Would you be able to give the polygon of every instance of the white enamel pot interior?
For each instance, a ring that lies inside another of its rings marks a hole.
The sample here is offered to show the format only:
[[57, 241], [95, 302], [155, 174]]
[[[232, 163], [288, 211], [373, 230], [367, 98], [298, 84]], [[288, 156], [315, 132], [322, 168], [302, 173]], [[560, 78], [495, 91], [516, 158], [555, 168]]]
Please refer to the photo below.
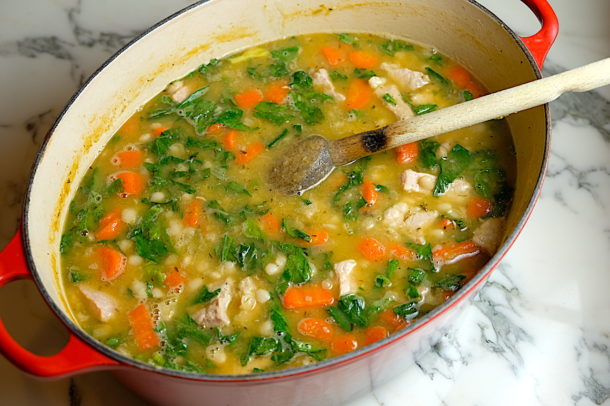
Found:
[[406, 329], [372, 346], [310, 366], [286, 371], [244, 376], [197, 375], [168, 370], [157, 370], [151, 366], [125, 358], [86, 335], [73, 320], [65, 304], [58, 272], [60, 268], [59, 241], [68, 206], [84, 173], [112, 135], [138, 108], [164, 88], [167, 83], [184, 75], [214, 57], [221, 57], [258, 44], [294, 35], [323, 32], [367, 32], [391, 35], [434, 46], [472, 71], [492, 92], [536, 79], [540, 74], [531, 56], [517, 37], [495, 17], [469, 0], [401, 0], [358, 2], [351, 1], [213, 0], [192, 6], [162, 22], [110, 59], [74, 97], [55, 125], [36, 162], [26, 200], [24, 219], [24, 240], [29, 267], [45, 299], [71, 331], [87, 344], [124, 365], [115, 373], [122, 381], [152, 402], [168, 405], [225, 404], [283, 405], [288, 404], [325, 404], [340, 403], [386, 380], [410, 365], [415, 354], [427, 350], [456, 316], [465, 298], [472, 294], [506, 252], [523, 226], [537, 194], [545, 167], [549, 124], [547, 107], [534, 108], [508, 118], [516, 150], [518, 165], [515, 196], [503, 245], [485, 268], [449, 301]]

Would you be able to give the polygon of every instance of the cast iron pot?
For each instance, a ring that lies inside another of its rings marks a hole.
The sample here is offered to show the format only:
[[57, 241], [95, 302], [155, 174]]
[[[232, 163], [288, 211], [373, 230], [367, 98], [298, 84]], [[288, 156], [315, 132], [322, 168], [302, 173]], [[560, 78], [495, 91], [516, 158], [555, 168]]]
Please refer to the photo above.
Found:
[[282, 371], [245, 375], [212, 375], [188, 373], [159, 368], [123, 356], [90, 337], [77, 325], [66, 304], [58, 273], [60, 269], [59, 242], [68, 206], [84, 173], [112, 135], [135, 110], [163, 89], [167, 83], [186, 74], [213, 57], [219, 57], [262, 43], [293, 35], [322, 32], [366, 32], [388, 34], [431, 45], [468, 67], [493, 92], [542, 77], [539, 68], [557, 34], [558, 26], [556, 16], [546, 0], [523, 0], [543, 23], [540, 31], [531, 37], [520, 38], [490, 12], [471, 0], [395, 0], [358, 2], [351, 0], [257, 0], [213, 0], [195, 4], [160, 22], [109, 59], [75, 95], [56, 121], [36, 159], [25, 200], [22, 228], [0, 255], [0, 287], [16, 279], [32, 279], [53, 311], [70, 331], [69, 342], [58, 354], [46, 357], [33, 354], [14, 341], [0, 321], [0, 352], [20, 369], [37, 377], [59, 378], [95, 370], [112, 370], [123, 383], [150, 401], [162, 405], [232, 404], [275, 405], [315, 405], [340, 403], [371, 390], [412, 364], [413, 359], [436, 341], [505, 254], [525, 224], [539, 193], [546, 165], [550, 127], [548, 106], [533, 108], [508, 118], [515, 145], [518, 165], [515, 196], [502, 246], [485, 267], [447, 302], [408, 327], [379, 342], [348, 354], [311, 365]]

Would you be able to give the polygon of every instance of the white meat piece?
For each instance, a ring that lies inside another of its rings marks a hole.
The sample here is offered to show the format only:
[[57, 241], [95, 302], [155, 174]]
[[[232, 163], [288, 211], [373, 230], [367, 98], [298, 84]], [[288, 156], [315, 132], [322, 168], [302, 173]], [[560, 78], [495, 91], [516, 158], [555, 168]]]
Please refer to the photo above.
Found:
[[116, 302], [113, 297], [105, 293], [84, 285], [80, 285], [79, 288], [86, 301], [89, 308], [94, 317], [101, 322], [109, 321], [115, 315], [118, 310]]
[[490, 254], [494, 254], [499, 245], [504, 225], [504, 220], [501, 218], [490, 218], [483, 221], [483, 223], [473, 232], [473, 241], [478, 245], [484, 249]]
[[227, 310], [232, 298], [232, 286], [233, 288], [232, 280], [229, 280], [220, 287], [221, 292], [204, 307], [192, 314], [191, 317], [200, 325], [204, 327], [220, 327], [230, 325], [230, 320], [227, 313]]
[[399, 65], [385, 62], [379, 66], [386, 71], [393, 80], [402, 86], [406, 90], [415, 90], [430, 83], [430, 79], [427, 75], [420, 72], [411, 70], [406, 68], [401, 68]]
[[239, 288], [241, 299], [240, 309], [245, 310], [253, 310], [257, 303], [256, 294], [257, 287], [252, 277], [248, 276], [239, 282]]
[[182, 81], [177, 81], [168, 86], [167, 91], [174, 102], [180, 103], [186, 99], [191, 93], [190, 88], [184, 85]]
[[[404, 119], [415, 116], [410, 106], [403, 100], [399, 90], [395, 85], [386, 85], [386, 79], [374, 76], [369, 79], [369, 84], [373, 90], [376, 96], [383, 100], [388, 108], [400, 119]], [[383, 98], [387, 93], [393, 98], [396, 103], [394, 104], [387, 102]]]
[[419, 208], [412, 210], [404, 222], [404, 226], [409, 234], [421, 234], [423, 228], [435, 221], [438, 217], [438, 211], [432, 210], [426, 211]]
[[387, 209], [384, 213], [384, 225], [389, 229], [394, 229], [398, 227], [401, 227], [404, 222], [409, 209], [408, 205], [406, 203], [402, 202], [394, 205]]
[[436, 182], [436, 176], [430, 174], [417, 172], [410, 169], [406, 169], [401, 175], [401, 183], [404, 190], [408, 192], [428, 193], [432, 191]]
[[318, 87], [325, 93], [331, 96], [336, 100], [341, 102], [345, 100], [345, 96], [342, 94], [337, 92], [335, 89], [328, 72], [326, 69], [320, 69], [313, 73], [312, 76], [314, 86]]
[[348, 294], [355, 293], [357, 290], [356, 282], [353, 279], [352, 272], [358, 263], [352, 259], [348, 259], [334, 264], [334, 270], [337, 275], [340, 288], [340, 296]]

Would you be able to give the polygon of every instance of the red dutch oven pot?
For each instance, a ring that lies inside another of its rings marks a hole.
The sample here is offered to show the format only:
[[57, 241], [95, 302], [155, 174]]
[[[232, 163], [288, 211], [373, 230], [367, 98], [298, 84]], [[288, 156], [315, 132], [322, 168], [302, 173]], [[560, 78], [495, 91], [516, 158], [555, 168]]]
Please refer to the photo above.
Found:
[[363, 32], [384, 33], [434, 45], [441, 52], [457, 60], [472, 71], [492, 92], [542, 77], [539, 68], [558, 32], [558, 21], [547, 0], [522, 0], [535, 14], [543, 25], [535, 35], [519, 38], [498, 18], [472, 0], [394, 0], [358, 3], [348, 0], [285, 2], [277, 0], [213, 0], [195, 4], [162, 21], [121, 50], [102, 66], [75, 95], [53, 126], [35, 162], [25, 202], [22, 228], [0, 254], [0, 286], [19, 279], [32, 279], [48, 304], [70, 332], [69, 342], [57, 355], [38, 356], [25, 349], [11, 337], [0, 320], [0, 352], [21, 370], [40, 378], [60, 378], [95, 370], [113, 370], [119, 380], [148, 400], [163, 405], [227, 404], [312, 405], [340, 403], [369, 391], [411, 365], [416, 356], [430, 348], [505, 254], [521, 231], [539, 194], [546, 166], [550, 126], [548, 105], [535, 108], [508, 117], [517, 157], [517, 176], [514, 200], [502, 246], [486, 266], [447, 302], [406, 328], [377, 343], [345, 355], [307, 366], [275, 372], [244, 375], [213, 375], [188, 373], [155, 367], [123, 356], [90, 337], [75, 323], [65, 302], [57, 272], [60, 268], [59, 241], [69, 202], [89, 165], [115, 131], [137, 108], [163, 89], [168, 82], [187, 73], [213, 57], [218, 57], [261, 43], [293, 35], [320, 32]]

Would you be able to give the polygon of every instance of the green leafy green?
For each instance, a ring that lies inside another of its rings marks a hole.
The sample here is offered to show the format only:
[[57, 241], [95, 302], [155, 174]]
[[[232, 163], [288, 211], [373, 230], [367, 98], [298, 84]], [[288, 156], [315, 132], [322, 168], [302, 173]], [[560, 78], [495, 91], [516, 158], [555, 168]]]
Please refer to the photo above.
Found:
[[243, 131], [249, 131], [254, 129], [247, 126], [241, 122], [243, 114], [243, 110], [236, 108], [231, 108], [226, 110], [221, 113], [213, 120], [212, 124], [218, 123], [222, 124], [230, 128]]
[[466, 279], [466, 275], [460, 274], [449, 273], [444, 275], [440, 279], [435, 282], [433, 286], [440, 288], [444, 290], [453, 291], [457, 291], [463, 284], [464, 279]]
[[163, 223], [159, 217], [164, 208], [158, 205], [154, 205], [145, 213], [137, 226], [128, 233], [128, 238], [134, 239], [136, 252], [138, 255], [155, 263], [160, 263], [162, 259], [168, 255], [171, 249], [171, 243]]
[[417, 285], [421, 284], [424, 280], [426, 276], [426, 272], [422, 269], [418, 268], [409, 268], [408, 279], [409, 282], [415, 285]]
[[339, 300], [338, 305], [327, 309], [328, 312], [342, 329], [346, 331], [351, 331], [354, 326], [364, 327], [368, 325], [369, 320], [366, 312], [365, 311], [366, 304], [364, 298], [356, 294], [343, 295]]
[[373, 71], [361, 68], [355, 68], [353, 74], [355, 77], [363, 79], [367, 79], [373, 77], [378, 75]]
[[339, 72], [335, 70], [334, 70], [330, 72], [329, 75], [332, 81], [340, 81], [347, 80], [348, 78], [348, 76]]
[[210, 292], [209, 288], [205, 285], [196, 296], [193, 302], [194, 304], [201, 303], [206, 303], [210, 301], [216, 297], [220, 293], [221, 289], [219, 288]]
[[439, 164], [436, 157], [436, 152], [440, 145], [438, 142], [429, 140], [423, 140], [419, 142], [419, 163], [425, 168], [431, 169]]
[[[383, 96], [383, 100], [390, 104], [395, 106], [397, 103], [395, 99], [389, 93], [385, 93]], [[417, 113], [415, 114], [421, 114], [419, 113], [415, 112]]]
[[426, 67], [425, 69], [429, 76], [436, 81], [441, 84], [445, 86], [449, 85], [451, 83], [446, 78], [433, 69], [429, 67]]
[[338, 39], [343, 42], [352, 45], [357, 45], [358, 40], [357, 37], [354, 36], [346, 33], [340, 33], [342, 34], [338, 34]]
[[267, 145], [268, 148], [271, 148], [281, 140], [288, 135], [288, 129], [284, 128], [271, 142], [270, 141]]
[[294, 115], [290, 113], [290, 110], [288, 106], [281, 105], [273, 102], [263, 101], [256, 106], [254, 110], [254, 116], [265, 119], [269, 121], [278, 126], [283, 124], [289, 121], [294, 118]]
[[311, 236], [308, 234], [296, 228], [293, 228], [289, 226], [287, 221], [285, 220], [287, 219], [282, 219], [281, 225], [282, 227], [290, 237], [295, 238], [301, 239], [307, 242], [311, 242]]
[[473, 99], [474, 98], [473, 94], [469, 91], [468, 90], [464, 90], [463, 93], [463, 97], [464, 101], [469, 101]]
[[420, 115], [424, 114], [429, 113], [436, 110], [438, 106], [439, 105], [433, 104], [425, 104], [421, 105], [413, 106], [413, 111], [416, 115]]
[[312, 274], [312, 269], [305, 253], [305, 249], [291, 244], [283, 243], [278, 243], [278, 247], [287, 255], [286, 265], [276, 289], [279, 294], [283, 294], [290, 283], [295, 284], [300, 284], [308, 282], [311, 278]]
[[403, 41], [399, 40], [388, 40], [380, 45], [380, 49], [385, 53], [391, 56], [394, 56], [396, 52], [407, 50], [414, 50], [414, 46]]
[[457, 143], [451, 150], [446, 157], [444, 157], [439, 161], [440, 171], [433, 193], [434, 196], [439, 196], [446, 192], [449, 186], [469, 165], [472, 160], [471, 153], [466, 149]]
[[386, 274], [388, 278], [392, 278], [399, 266], [399, 261], [396, 259], [390, 259], [388, 262], [386, 270]]
[[246, 189], [246, 187], [239, 183], [234, 181], [230, 181], [225, 184], [225, 191], [226, 191], [233, 194], [243, 194], [251, 197], [251, 193]]
[[300, 48], [297, 46], [288, 47], [274, 50], [271, 51], [271, 56], [278, 61], [287, 62], [291, 61], [296, 58], [299, 52]]
[[85, 275], [83, 275], [83, 273], [76, 269], [70, 269], [69, 272], [69, 278], [72, 283], [77, 283], [83, 281], [87, 279]]
[[418, 313], [417, 302], [413, 301], [410, 301], [397, 306], [393, 308], [393, 312], [397, 315], [401, 317], [406, 320], [409, 320], [417, 316]]

